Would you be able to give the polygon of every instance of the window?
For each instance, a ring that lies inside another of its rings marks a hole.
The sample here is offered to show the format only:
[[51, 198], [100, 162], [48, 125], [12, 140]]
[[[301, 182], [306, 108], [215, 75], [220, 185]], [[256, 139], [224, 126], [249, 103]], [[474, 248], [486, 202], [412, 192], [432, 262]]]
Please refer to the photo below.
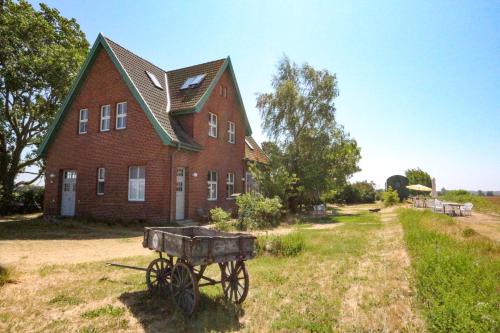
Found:
[[228, 199], [232, 197], [230, 196], [234, 194], [234, 173], [228, 173], [227, 176], [227, 197]]
[[230, 121], [228, 121], [228, 142], [234, 144], [235, 142], [235, 123]]
[[145, 167], [135, 166], [131, 166], [133, 167], [129, 167], [129, 184], [128, 197], [129, 201], [145, 201]]
[[80, 110], [79, 119], [79, 134], [83, 134], [87, 133], [88, 125], [88, 109], [82, 109]]
[[105, 168], [98, 168], [97, 171], [97, 195], [102, 195], [104, 194], [105, 176]]
[[209, 113], [209, 128], [208, 135], [215, 138], [217, 137], [217, 115], [213, 114], [214, 113]]
[[208, 171], [208, 200], [217, 200], [217, 172], [215, 171]]
[[117, 103], [116, 110], [116, 129], [125, 129], [126, 127], [127, 107], [127, 102], [120, 102], [122, 103]]
[[223, 87], [224, 86], [220, 85], [219, 94], [221, 96], [223, 96]]
[[161, 84], [157, 78], [154, 74], [148, 71], [146, 71], [146, 73], [156, 88], [163, 90], [163, 88]]
[[223, 87], [223, 94], [224, 98], [227, 98], [227, 88], [225, 87]]
[[190, 89], [195, 88], [200, 86], [206, 76], [206, 74], [201, 74], [193, 77], [190, 77], [185, 80], [183, 84], [180, 88], [180, 90]]
[[101, 132], [105, 131], [109, 131], [110, 129], [111, 114], [111, 110], [110, 105], [103, 105], [101, 108], [101, 113], [100, 130]]

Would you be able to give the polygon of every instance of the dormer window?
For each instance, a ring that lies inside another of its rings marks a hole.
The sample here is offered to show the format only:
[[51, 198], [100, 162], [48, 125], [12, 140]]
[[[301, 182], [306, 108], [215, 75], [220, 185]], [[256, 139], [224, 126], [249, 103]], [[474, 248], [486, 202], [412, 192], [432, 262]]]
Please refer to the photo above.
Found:
[[157, 77], [152, 73], [148, 71], [146, 71], [146, 73], [153, 84], [156, 88], [163, 90], [163, 88]]
[[187, 78], [183, 84], [180, 88], [180, 90], [192, 89], [195, 88], [199, 87], [205, 78], [206, 76], [206, 74], [201, 74], [191, 77]]
[[209, 126], [208, 135], [211, 137], [217, 138], [217, 115], [213, 114], [214, 113], [209, 113]]

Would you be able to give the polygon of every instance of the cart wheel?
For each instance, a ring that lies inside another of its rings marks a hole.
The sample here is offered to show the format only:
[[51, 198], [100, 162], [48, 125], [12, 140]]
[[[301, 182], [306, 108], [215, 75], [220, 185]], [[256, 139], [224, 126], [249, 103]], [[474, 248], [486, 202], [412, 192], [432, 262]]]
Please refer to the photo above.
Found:
[[148, 289], [151, 293], [161, 292], [163, 293], [169, 291], [169, 285], [171, 281], [172, 266], [171, 262], [164, 258], [157, 258], [150, 263], [147, 269], [146, 274], [146, 281]]
[[249, 287], [249, 277], [245, 265], [243, 261], [232, 261], [219, 264], [221, 272], [221, 282], [224, 293], [226, 299], [234, 303], [238, 304], [242, 303], [245, 299], [248, 293]]
[[172, 272], [171, 287], [173, 298], [178, 308], [187, 315], [191, 315], [194, 311], [199, 300], [199, 293], [197, 280], [196, 280], [192, 270], [187, 264], [180, 262], [175, 264]]

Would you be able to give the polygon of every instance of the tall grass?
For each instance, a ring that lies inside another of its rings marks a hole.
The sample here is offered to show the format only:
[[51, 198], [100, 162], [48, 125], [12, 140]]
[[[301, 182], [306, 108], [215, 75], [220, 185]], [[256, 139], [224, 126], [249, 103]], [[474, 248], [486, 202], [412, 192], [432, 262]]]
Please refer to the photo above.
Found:
[[412, 259], [418, 296], [427, 320], [428, 330], [432, 332], [500, 332], [500, 327], [500, 281], [500, 247], [493, 242], [480, 236], [472, 237], [454, 232], [458, 226], [451, 218], [426, 211], [401, 210], [399, 214], [404, 230], [404, 237]]
[[473, 203], [475, 208], [481, 211], [500, 213], [500, 206], [495, 204], [489, 200], [484, 197], [477, 196], [472, 194], [467, 191], [463, 190], [455, 190], [449, 191], [440, 196], [440, 199], [448, 201], [453, 201], [461, 203], [469, 202]]

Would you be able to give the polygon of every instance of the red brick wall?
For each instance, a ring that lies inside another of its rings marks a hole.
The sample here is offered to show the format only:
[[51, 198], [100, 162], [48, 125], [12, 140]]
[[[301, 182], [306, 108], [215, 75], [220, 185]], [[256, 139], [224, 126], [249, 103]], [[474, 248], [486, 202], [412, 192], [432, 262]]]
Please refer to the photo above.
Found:
[[[163, 144], [143, 111], [132, 95], [116, 68], [112, 63], [105, 51], [101, 49], [87, 77], [48, 149], [46, 179], [45, 214], [58, 215], [60, 211], [61, 182], [62, 170], [71, 169], [77, 171], [77, 178], [75, 212], [77, 216], [90, 216], [101, 219], [136, 219], [165, 220], [169, 218], [170, 168], [169, 147]], [[128, 168], [135, 165], [146, 166], [145, 202], [128, 202]], [[116, 103], [125, 101], [128, 103], [127, 116], [127, 128], [123, 130], [115, 130]], [[111, 104], [111, 130], [107, 132], [99, 132], [101, 105]], [[79, 111], [86, 107], [89, 111], [88, 133], [78, 135], [78, 125]], [[106, 168], [105, 194], [101, 196], [96, 195], [97, 177], [97, 170], [100, 166]], [[54, 174], [55, 178], [50, 178], [49, 174]]]
[[[179, 121], [188, 134], [194, 133], [194, 139], [205, 148], [200, 152], [191, 152], [164, 145], [106, 53], [101, 50], [78, 94], [64, 118], [60, 127], [48, 149], [46, 179], [45, 214], [58, 216], [60, 209], [62, 170], [77, 170], [77, 176], [75, 212], [77, 216], [90, 216], [100, 219], [129, 219], [168, 220], [175, 215], [174, 209], [170, 212], [169, 206], [175, 207], [175, 191], [171, 201], [171, 162], [173, 157], [175, 167], [186, 167], [186, 218], [195, 218], [197, 207], [209, 209], [218, 206], [227, 209], [235, 209], [235, 201], [227, 199], [226, 182], [227, 172], [235, 173], [235, 193], [243, 193], [245, 129], [231, 77], [226, 70], [200, 113], [178, 117]], [[144, 202], [128, 202], [128, 167], [136, 165], [146, 166], [146, 190]], [[128, 101], [127, 126], [125, 130], [114, 130], [116, 103]], [[208, 201], [207, 176], [209, 170], [218, 171], [218, 201]], [[102, 134], [99, 130], [101, 105], [111, 104], [111, 130]], [[82, 135], [78, 134], [79, 111], [82, 107], [89, 110], [88, 133]], [[101, 197], [96, 194], [97, 170], [100, 166], [106, 168], [105, 194]], [[218, 115], [218, 138], [208, 137], [208, 112]], [[236, 124], [236, 144], [228, 143], [228, 119]], [[221, 83], [227, 90], [227, 97], [218, 95]]]
[[[241, 106], [238, 101], [230, 74], [226, 70], [213, 91], [200, 113], [193, 115], [190, 124], [193, 130], [195, 140], [205, 148], [200, 153], [192, 153], [181, 151], [175, 157], [175, 166], [186, 167], [187, 197], [186, 206], [190, 206], [186, 216], [193, 218], [196, 216], [196, 208], [200, 207], [210, 209], [217, 206], [226, 209], [235, 209], [235, 201], [227, 199], [226, 182], [227, 172], [234, 172], [235, 193], [243, 193], [245, 183], [241, 180], [244, 175], [244, 149], [245, 127], [243, 118], [240, 111]], [[218, 201], [207, 201], [208, 191], [207, 177], [209, 169], [218, 172]], [[214, 138], [208, 136], [208, 112], [216, 114], [218, 118], [218, 137]], [[236, 139], [234, 145], [228, 142], [227, 121], [234, 121], [236, 128]], [[220, 84], [227, 88], [227, 98], [219, 95]], [[197, 177], [193, 177], [193, 173], [197, 173]]]

